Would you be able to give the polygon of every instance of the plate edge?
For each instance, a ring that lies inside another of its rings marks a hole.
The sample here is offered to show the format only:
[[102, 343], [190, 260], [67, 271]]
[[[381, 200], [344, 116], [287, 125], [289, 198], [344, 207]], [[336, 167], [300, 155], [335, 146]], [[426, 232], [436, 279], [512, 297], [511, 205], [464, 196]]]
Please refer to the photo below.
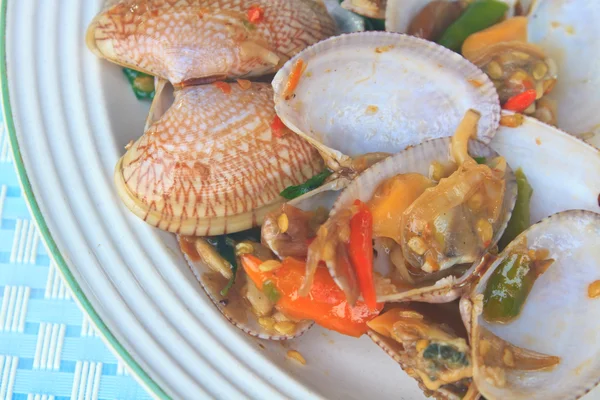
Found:
[[0, 78], [1, 88], [0, 93], [1, 107], [18, 178], [29, 211], [51, 258], [55, 263], [59, 272], [70, 290], [76, 303], [82, 312], [88, 316], [103, 340], [113, 353], [129, 370], [137, 382], [141, 384], [152, 397], [163, 399], [171, 399], [166, 393], [142, 368], [116, 338], [100, 317], [84, 293], [72, 274], [65, 260], [57, 246], [44, 219], [36, 199], [21, 156], [11, 108], [8, 80], [6, 49], [7, 16], [8, 0], [0, 0], [0, 67]]

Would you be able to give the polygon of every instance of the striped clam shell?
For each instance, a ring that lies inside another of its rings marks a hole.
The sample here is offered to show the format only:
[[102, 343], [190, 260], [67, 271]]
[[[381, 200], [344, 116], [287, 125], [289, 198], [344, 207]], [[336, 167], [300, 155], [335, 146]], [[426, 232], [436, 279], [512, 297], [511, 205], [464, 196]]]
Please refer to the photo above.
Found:
[[[474, 364], [474, 379], [480, 391], [486, 399], [543, 400], [564, 400], [580, 398], [597, 385], [600, 380], [600, 343], [597, 332], [600, 319], [600, 302], [588, 294], [589, 286], [600, 278], [600, 214], [582, 210], [570, 210], [553, 215], [532, 226], [508, 245], [471, 293], [470, 298], [472, 305], [471, 328], [472, 357]], [[504, 324], [495, 324], [484, 321], [480, 297], [484, 292], [488, 281], [495, 270], [516, 246], [521, 246], [523, 237], [527, 239], [527, 248], [534, 250], [542, 249], [550, 251], [548, 257], [556, 261], [537, 280], [525, 302], [522, 312], [515, 320]], [[550, 370], [525, 371], [506, 368], [505, 385], [498, 386], [484, 376], [480, 354], [479, 337], [481, 326], [510, 344], [540, 353], [560, 357], [560, 363]]]
[[214, 85], [195, 86], [176, 91], [174, 102], [129, 149], [116, 165], [115, 180], [118, 193], [124, 203], [134, 214], [158, 228], [188, 236], [206, 236], [241, 231], [260, 224], [265, 215], [284, 201], [279, 194], [284, 188], [301, 183], [324, 169], [322, 160], [316, 150], [298, 136], [289, 132], [278, 138], [270, 128], [275, 116], [272, 98], [272, 90], [268, 84], [254, 83], [246, 91], [237, 84], [230, 84], [231, 93], [226, 93]]
[[[366, 202], [370, 200], [378, 186], [385, 180], [398, 174], [407, 173], [419, 173], [428, 177], [430, 165], [434, 161], [444, 162], [453, 160], [450, 151], [451, 138], [438, 138], [409, 148], [376, 164], [365, 171], [352, 181], [342, 193], [335, 204], [332, 213], [351, 206], [356, 199]], [[379, 301], [394, 302], [416, 301], [434, 303], [445, 303], [457, 299], [465, 289], [465, 285], [473, 276], [478, 274], [481, 267], [477, 261], [463, 276], [458, 278], [448, 277], [441, 279], [432, 285], [399, 292], [379, 297]], [[516, 201], [517, 191], [516, 179], [511, 168], [507, 166], [505, 196], [500, 220], [496, 224], [490, 247], [496, 244], [507, 227]], [[473, 156], [491, 158], [499, 155], [488, 146], [478, 141], [470, 140], [469, 145], [469, 153]], [[334, 270], [329, 270], [337, 283], [337, 278]]]
[[[103, 11], [91, 22], [86, 35], [87, 45], [95, 54], [110, 61], [166, 79], [175, 84], [202, 78], [256, 76], [273, 72], [288, 59], [304, 48], [334, 34], [337, 26], [323, 5], [312, 0], [182, 0], [123, 0]], [[248, 10], [257, 6], [264, 12], [262, 19], [253, 23], [249, 21]]]
[[[467, 109], [475, 109], [481, 113], [477, 139], [487, 143], [492, 139], [499, 122], [500, 107], [497, 93], [491, 81], [483, 72], [457, 54], [428, 41], [400, 34], [381, 32], [365, 32], [344, 35], [328, 39], [308, 48], [293, 58], [277, 73], [273, 82], [276, 112], [287, 126], [318, 148], [332, 169], [348, 166], [351, 157], [370, 152], [383, 151], [393, 153], [432, 138], [451, 136]], [[306, 67], [292, 95], [286, 92], [287, 85], [298, 60], [302, 60]]]

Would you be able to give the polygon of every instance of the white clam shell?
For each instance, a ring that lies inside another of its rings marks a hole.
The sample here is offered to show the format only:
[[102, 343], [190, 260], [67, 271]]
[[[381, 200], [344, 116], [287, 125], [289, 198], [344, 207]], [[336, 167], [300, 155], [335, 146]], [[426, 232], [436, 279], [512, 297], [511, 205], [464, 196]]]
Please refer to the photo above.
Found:
[[557, 63], [559, 74], [558, 82], [549, 97], [557, 100], [558, 118], [558, 127], [574, 134], [597, 133], [591, 142], [600, 146], [600, 113], [596, 110], [600, 100], [600, 43], [597, 39], [600, 35], [600, 3], [596, 0], [547, 0], [538, 2], [529, 23], [529, 40], [541, 46], [552, 59]]
[[556, 261], [537, 279], [526, 301], [521, 314], [517, 319], [507, 324], [490, 324], [479, 315], [475, 306], [472, 321], [472, 343], [477, 343], [474, 339], [478, 332], [479, 326], [483, 326], [499, 337], [514, 345], [545, 354], [560, 357], [560, 362], [552, 371], [507, 371], [505, 388], [499, 388], [492, 385], [481, 376], [477, 358], [478, 346], [473, 347], [474, 378], [478, 388], [488, 400], [498, 399], [529, 400], [539, 399], [554, 400], [576, 399], [584, 395], [600, 381], [600, 337], [596, 324], [600, 319], [600, 300], [588, 297], [588, 286], [600, 277], [600, 214], [579, 210], [556, 214], [531, 227], [510, 244], [482, 278], [472, 296], [483, 293], [487, 281], [495, 269], [521, 238], [525, 235], [529, 249], [546, 249], [550, 252], [549, 257]]
[[[300, 336], [310, 329], [315, 322], [309, 321], [305, 321], [299, 322], [295, 333], [291, 335], [277, 334], [266, 330], [258, 323], [258, 319], [252, 312], [249, 305], [245, 311], [245, 319], [238, 316], [239, 310], [236, 312], [232, 312], [225, 303], [222, 302], [225, 298], [220, 294], [221, 286], [216, 287], [210, 284], [210, 277], [216, 274], [213, 270], [204, 263], [200, 261], [194, 261], [184, 252], [184, 256], [191, 270], [205, 292], [224, 317], [235, 326], [250, 335], [261, 339], [276, 340], [286, 340], [295, 338]], [[177, 238], [179, 242], [183, 239], [178, 235]]]
[[600, 212], [599, 198], [600, 190], [600, 180], [597, 175], [600, 170], [600, 151], [582, 140], [532, 118], [526, 116], [523, 125], [516, 128], [501, 126], [490, 145], [496, 151], [504, 157], [514, 170], [521, 167], [534, 191], [531, 201], [531, 224], [555, 213], [571, 209], [582, 209]]
[[[481, 112], [478, 139], [486, 143], [490, 141], [498, 125], [500, 109], [497, 93], [487, 75], [459, 55], [428, 41], [400, 34], [381, 32], [365, 32], [345, 35], [328, 39], [308, 48], [289, 61], [277, 74], [273, 82], [276, 111], [286, 125], [318, 148], [332, 166], [348, 164], [350, 157], [370, 152], [383, 151], [393, 153], [432, 138], [451, 136], [466, 111], [471, 108]], [[291, 99], [284, 99], [283, 93], [297, 59], [301, 59], [308, 65]]]
[[[430, 166], [433, 161], [448, 161], [452, 160], [450, 149], [451, 138], [439, 138], [409, 148], [384, 160], [365, 171], [350, 183], [337, 200], [331, 214], [348, 207], [357, 199], [366, 202], [371, 199], [376, 189], [384, 180], [403, 173], [418, 173], [428, 176]], [[434, 303], [444, 303], [452, 301], [458, 298], [463, 290], [462, 286], [478, 267], [476, 262], [461, 278], [448, 277], [437, 281], [434, 285], [410, 290], [380, 297], [380, 301], [420, 301]], [[507, 166], [505, 198], [503, 205], [502, 219], [492, 239], [491, 247], [500, 239], [509, 221], [516, 199], [517, 191], [516, 180], [511, 169]], [[495, 151], [481, 142], [470, 140], [469, 145], [469, 155], [492, 158], [498, 155]], [[334, 271], [330, 270], [335, 280], [336, 278]]]

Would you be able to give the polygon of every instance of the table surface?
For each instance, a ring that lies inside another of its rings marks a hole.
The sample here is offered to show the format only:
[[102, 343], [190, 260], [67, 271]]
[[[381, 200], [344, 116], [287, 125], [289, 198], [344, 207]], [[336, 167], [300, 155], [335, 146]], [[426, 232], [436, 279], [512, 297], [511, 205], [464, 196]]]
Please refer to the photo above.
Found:
[[137, 382], [129, 375], [124, 366], [106, 346], [88, 319], [71, 298], [70, 292], [48, 254], [29, 212], [14, 168], [9, 141], [2, 118], [0, 118], [0, 399], [56, 400], [69, 399], [147, 399], [151, 398]]

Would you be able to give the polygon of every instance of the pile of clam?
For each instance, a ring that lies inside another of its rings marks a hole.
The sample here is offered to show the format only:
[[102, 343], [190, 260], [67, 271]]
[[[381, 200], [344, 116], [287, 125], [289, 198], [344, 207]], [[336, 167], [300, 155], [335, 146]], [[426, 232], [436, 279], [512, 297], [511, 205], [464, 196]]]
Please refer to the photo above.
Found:
[[[339, 250], [357, 201], [373, 204], [393, 195], [392, 211], [401, 217], [401, 224], [375, 226], [373, 238], [377, 316], [368, 322], [368, 335], [417, 380], [426, 395], [442, 399], [535, 399], [580, 398], [600, 380], [600, 344], [596, 326], [600, 313], [600, 212], [600, 152], [580, 138], [593, 138], [600, 121], [592, 106], [600, 103], [595, 60], [600, 55], [594, 42], [600, 7], [590, 0], [548, 0], [510, 7], [509, 15], [526, 8], [529, 15], [504, 21], [514, 25], [514, 38], [486, 46], [486, 34], [461, 55], [428, 40], [436, 29], [414, 31], [412, 24], [422, 12], [435, 12], [441, 1], [345, 0], [341, 6], [377, 19], [385, 16], [387, 32], [336, 33], [362, 30], [361, 20], [332, 1], [295, 0], [211, 1], [121, 0], [98, 15], [88, 29], [87, 45], [102, 58], [156, 76], [156, 94], [142, 136], [129, 146], [115, 168], [116, 190], [126, 206], [147, 223], [178, 235], [189, 264], [212, 301], [231, 322], [251, 335], [276, 340], [296, 338], [314, 324], [305, 314], [287, 315], [275, 305], [278, 300], [240, 271], [220, 255], [213, 235], [236, 233], [233, 258], [251, 255], [261, 261], [260, 272], [271, 273], [292, 257], [307, 258], [300, 296], [308, 294], [316, 274], [328, 273], [350, 305], [363, 301], [354, 275], [345, 268]], [[502, 109], [518, 86], [513, 77], [520, 74], [531, 80], [535, 102], [521, 115]], [[518, 168], [533, 188], [527, 228], [500, 244], [514, 213], [523, 219], [521, 206], [529, 200], [519, 184]], [[288, 202], [279, 194], [286, 188], [303, 182], [327, 169], [331, 172], [322, 186]], [[588, 31], [576, 35], [567, 28], [579, 18]], [[516, 275], [528, 288], [499, 286]], [[586, 54], [587, 63], [575, 56], [574, 43]], [[271, 84], [253, 80], [276, 72]], [[241, 232], [262, 225], [260, 234]]]

